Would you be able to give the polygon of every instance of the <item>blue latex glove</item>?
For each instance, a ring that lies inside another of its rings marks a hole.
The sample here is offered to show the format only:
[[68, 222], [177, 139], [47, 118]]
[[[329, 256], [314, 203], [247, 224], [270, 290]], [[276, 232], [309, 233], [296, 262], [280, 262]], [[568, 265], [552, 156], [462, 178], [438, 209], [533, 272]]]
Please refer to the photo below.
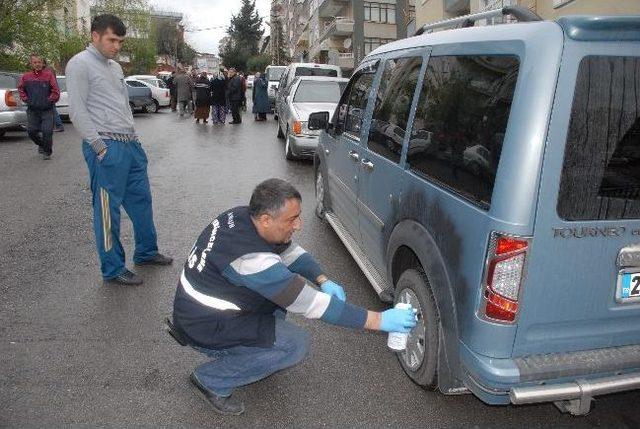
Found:
[[380, 330], [387, 332], [409, 333], [416, 324], [416, 320], [415, 313], [413, 308], [407, 309], [400, 309], [392, 308], [383, 312], [381, 319]]
[[323, 282], [320, 287], [323, 292], [332, 296], [336, 297], [342, 301], [346, 301], [346, 295], [343, 288], [339, 285], [331, 280], [326, 280], [328, 281]]

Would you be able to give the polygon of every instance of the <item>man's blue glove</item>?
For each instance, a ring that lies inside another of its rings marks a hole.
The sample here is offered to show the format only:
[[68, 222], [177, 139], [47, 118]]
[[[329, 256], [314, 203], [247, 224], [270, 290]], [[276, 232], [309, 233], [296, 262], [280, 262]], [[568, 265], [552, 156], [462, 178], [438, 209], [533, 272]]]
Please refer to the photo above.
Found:
[[416, 320], [415, 313], [413, 308], [403, 309], [392, 308], [382, 312], [380, 330], [387, 332], [409, 333], [416, 324]]
[[336, 297], [342, 301], [346, 301], [346, 295], [342, 287], [331, 280], [327, 280], [321, 284], [320, 289], [325, 293]]

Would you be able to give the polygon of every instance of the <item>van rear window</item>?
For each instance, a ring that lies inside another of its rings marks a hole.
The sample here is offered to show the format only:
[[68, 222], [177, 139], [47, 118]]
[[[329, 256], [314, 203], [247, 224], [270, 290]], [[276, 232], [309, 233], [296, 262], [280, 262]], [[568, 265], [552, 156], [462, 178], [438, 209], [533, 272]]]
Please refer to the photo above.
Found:
[[317, 76], [334, 77], [338, 77], [337, 70], [333, 69], [320, 68], [304, 67], [298, 67], [295, 72], [295, 76]]
[[589, 56], [582, 59], [579, 67], [567, 138], [557, 209], [559, 216], [566, 220], [608, 220], [640, 218], [640, 57]]

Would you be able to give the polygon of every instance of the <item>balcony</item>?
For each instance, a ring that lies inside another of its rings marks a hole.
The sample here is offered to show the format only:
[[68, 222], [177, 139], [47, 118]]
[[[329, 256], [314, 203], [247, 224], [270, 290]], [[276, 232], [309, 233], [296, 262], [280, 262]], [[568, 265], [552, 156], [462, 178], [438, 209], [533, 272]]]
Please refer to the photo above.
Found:
[[[333, 17], [339, 15], [342, 9], [348, 4], [349, 0], [317, 0], [317, 6], [318, 16], [322, 18], [328, 18]], [[313, 10], [310, 11], [313, 13]]]
[[469, 13], [470, 9], [470, 0], [444, 0], [444, 8], [445, 12], [456, 16], [465, 14]]
[[338, 36], [348, 36], [352, 34], [354, 30], [354, 21], [348, 18], [340, 17], [336, 17], [335, 19], [325, 25], [324, 29], [321, 34], [320, 37], [321, 40], [329, 37]]
[[355, 67], [354, 60], [354, 54], [352, 53], [339, 53], [338, 64], [341, 68], [346, 69], [352, 69]]

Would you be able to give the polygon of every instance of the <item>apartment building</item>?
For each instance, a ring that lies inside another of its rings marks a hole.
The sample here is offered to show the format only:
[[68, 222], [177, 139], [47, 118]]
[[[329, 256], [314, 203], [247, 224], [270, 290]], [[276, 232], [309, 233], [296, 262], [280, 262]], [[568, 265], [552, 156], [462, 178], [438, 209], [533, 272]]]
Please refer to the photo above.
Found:
[[559, 17], [569, 15], [623, 15], [640, 14], [640, 0], [618, 0], [614, 1], [596, 0], [416, 0], [416, 29], [426, 24], [467, 14], [513, 5], [519, 5], [528, 8], [546, 20], [553, 20]]
[[378, 0], [374, 1], [354, 0], [283, 0], [283, 6], [290, 53], [294, 61], [312, 61], [339, 65], [347, 76], [352, 71], [365, 55], [381, 45], [407, 36], [409, 29], [412, 33], [415, 26], [415, 0]]

